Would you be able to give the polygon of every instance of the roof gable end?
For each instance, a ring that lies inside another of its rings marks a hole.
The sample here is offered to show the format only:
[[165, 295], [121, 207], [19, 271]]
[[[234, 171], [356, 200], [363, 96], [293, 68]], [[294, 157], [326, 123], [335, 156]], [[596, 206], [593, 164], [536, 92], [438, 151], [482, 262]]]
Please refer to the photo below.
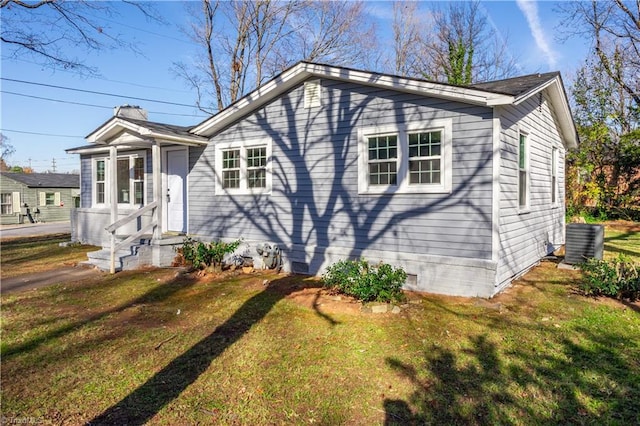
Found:
[[267, 103], [299, 84], [311, 78], [324, 78], [355, 83], [387, 89], [458, 101], [478, 105], [489, 106], [513, 102], [513, 96], [492, 92], [471, 87], [464, 87], [386, 74], [381, 74], [341, 67], [305, 62], [300, 62], [282, 73], [213, 116], [193, 128], [190, 132], [203, 136], [209, 137], [235, 121]]

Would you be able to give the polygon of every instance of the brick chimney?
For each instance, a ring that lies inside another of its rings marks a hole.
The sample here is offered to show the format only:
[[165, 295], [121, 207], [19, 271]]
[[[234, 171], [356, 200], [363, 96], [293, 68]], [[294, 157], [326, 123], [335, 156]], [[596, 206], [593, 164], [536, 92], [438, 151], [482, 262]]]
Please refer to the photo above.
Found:
[[125, 105], [114, 107], [114, 116], [126, 118], [129, 118], [141, 120], [148, 120], [148, 115], [147, 111], [139, 106], [125, 104]]

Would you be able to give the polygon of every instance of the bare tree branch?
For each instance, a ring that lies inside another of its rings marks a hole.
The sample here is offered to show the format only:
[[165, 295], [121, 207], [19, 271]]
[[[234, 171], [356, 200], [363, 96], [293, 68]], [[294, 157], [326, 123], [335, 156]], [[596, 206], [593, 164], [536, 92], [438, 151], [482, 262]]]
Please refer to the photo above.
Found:
[[[116, 2], [98, 2], [87, 0], [44, 0], [34, 3], [15, 0], [3, 0], [0, 4], [2, 11], [0, 15], [0, 38], [4, 46], [6, 55], [13, 58], [29, 56], [42, 66], [53, 68], [73, 69], [82, 74], [97, 74], [97, 69], [88, 65], [83, 58], [72, 57], [68, 52], [75, 51], [79, 47], [89, 51], [97, 51], [112, 48], [124, 48], [139, 52], [137, 46], [112, 31], [98, 16], [117, 16], [121, 10]], [[160, 20], [154, 12], [153, 5], [131, 1], [123, 1], [122, 3], [132, 6], [149, 18]]]

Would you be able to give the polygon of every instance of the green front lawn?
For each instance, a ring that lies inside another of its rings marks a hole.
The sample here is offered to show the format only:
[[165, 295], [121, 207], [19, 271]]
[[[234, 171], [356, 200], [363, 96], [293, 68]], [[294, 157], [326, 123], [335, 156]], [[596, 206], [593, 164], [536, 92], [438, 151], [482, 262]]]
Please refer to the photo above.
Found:
[[[640, 306], [606, 299], [592, 300], [574, 293], [579, 271], [558, 270], [551, 262], [542, 264], [501, 295], [489, 301], [414, 294], [400, 314], [364, 314], [352, 302], [320, 293], [316, 279], [278, 275], [232, 275], [199, 278], [166, 270], [125, 272], [91, 281], [2, 296], [2, 412], [5, 419], [31, 418], [57, 424], [201, 424], [634, 424], [640, 423]], [[618, 239], [608, 229], [606, 245], [637, 252], [638, 231]]]

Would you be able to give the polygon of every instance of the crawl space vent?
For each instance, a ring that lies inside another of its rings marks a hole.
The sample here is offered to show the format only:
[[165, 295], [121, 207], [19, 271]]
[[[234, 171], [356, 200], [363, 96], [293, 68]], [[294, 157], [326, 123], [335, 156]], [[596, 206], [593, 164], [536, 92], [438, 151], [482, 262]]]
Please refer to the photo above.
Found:
[[319, 80], [312, 80], [304, 83], [304, 108], [310, 108], [317, 107], [321, 106], [321, 88]]
[[308, 274], [309, 272], [309, 265], [306, 263], [293, 261], [291, 267], [292, 265], [292, 271], [293, 273], [304, 274]]

